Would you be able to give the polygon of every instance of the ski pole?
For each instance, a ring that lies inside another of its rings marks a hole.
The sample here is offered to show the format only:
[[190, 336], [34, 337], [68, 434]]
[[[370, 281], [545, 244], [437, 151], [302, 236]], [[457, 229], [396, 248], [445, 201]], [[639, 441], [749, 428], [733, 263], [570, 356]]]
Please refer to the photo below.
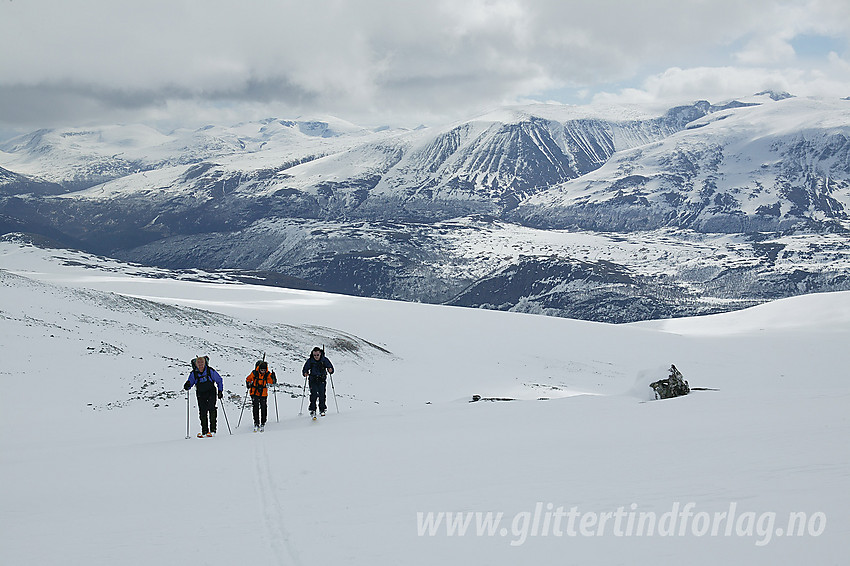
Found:
[[236, 429], [240, 426], [242, 417], [247, 400], [248, 393], [250, 389], [246, 389], [246, 393], [243, 402], [242, 408], [240, 412], [240, 416], [237, 425]]
[[232, 430], [230, 429], [229, 422], [227, 418], [225, 407], [224, 399], [222, 397], [222, 404], [221, 402], [222, 409], [225, 419], [228, 429], [230, 435], [232, 435]]
[[305, 376], [304, 386], [302, 387], [302, 391], [301, 408], [298, 414], [299, 416], [304, 414], [303, 413], [303, 406], [306, 389], [307, 381], [308, 378]]
[[187, 420], [186, 435], [186, 439], [190, 439], [190, 433], [189, 429], [190, 423], [190, 407], [189, 390], [186, 390], [187, 410]]
[[275, 384], [274, 393], [275, 406], [276, 420], [279, 424], [279, 418], [277, 400], [277, 392], [278, 388], [277, 384]]
[[333, 395], [336, 407], [337, 413], [339, 413], [339, 410], [337, 400], [335, 393], [335, 389], [334, 387], [332, 374], [333, 373], [329, 374], [330, 378], [330, 383], [331, 381]]

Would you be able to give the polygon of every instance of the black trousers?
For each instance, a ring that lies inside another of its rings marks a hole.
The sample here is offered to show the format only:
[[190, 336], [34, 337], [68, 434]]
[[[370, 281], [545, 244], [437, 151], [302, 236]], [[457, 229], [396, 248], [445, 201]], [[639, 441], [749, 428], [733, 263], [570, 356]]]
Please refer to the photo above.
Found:
[[216, 402], [217, 392], [214, 387], [212, 391], [206, 392], [197, 391], [197, 396], [200, 420], [203, 435], [209, 432], [216, 433], [217, 415], [217, 411]]
[[255, 426], [264, 425], [267, 420], [267, 396], [262, 396], [252, 395], [253, 417]]
[[320, 412], [326, 412], [327, 408], [326, 401], [326, 390], [327, 384], [326, 379], [318, 377], [310, 376], [309, 378], [310, 392], [310, 400], [309, 411], [312, 412], [316, 411], [317, 400], [318, 402], [318, 407]]

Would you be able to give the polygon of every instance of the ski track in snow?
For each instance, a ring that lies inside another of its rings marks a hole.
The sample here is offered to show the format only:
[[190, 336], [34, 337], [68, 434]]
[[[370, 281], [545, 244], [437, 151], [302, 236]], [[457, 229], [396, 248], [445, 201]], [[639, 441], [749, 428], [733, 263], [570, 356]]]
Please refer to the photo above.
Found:
[[266, 433], [256, 433], [256, 438], [254, 444], [254, 457], [257, 474], [258, 500], [263, 511], [264, 525], [268, 534], [267, 540], [276, 559], [277, 564], [281, 566], [296, 565], [302, 564], [300, 557], [292, 542], [292, 538], [285, 526], [286, 522], [282, 509], [284, 509], [278, 496], [278, 489], [271, 471], [271, 467], [266, 449], [266, 442], [262, 437]]

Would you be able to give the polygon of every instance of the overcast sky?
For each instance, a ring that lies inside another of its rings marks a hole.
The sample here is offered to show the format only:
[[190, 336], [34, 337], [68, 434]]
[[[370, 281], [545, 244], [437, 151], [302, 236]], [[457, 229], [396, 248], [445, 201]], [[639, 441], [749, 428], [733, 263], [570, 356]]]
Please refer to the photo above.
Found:
[[216, 122], [226, 124], [265, 117], [337, 116], [366, 126], [436, 124], [470, 117], [500, 105], [534, 100], [586, 105], [593, 102], [648, 102], [662, 107], [702, 99], [718, 102], [772, 88], [803, 96], [850, 97], [850, 3], [846, 0], [621, 0], [335, 0], [0, 0], [0, 133], [44, 127], [143, 122], [165, 127]]

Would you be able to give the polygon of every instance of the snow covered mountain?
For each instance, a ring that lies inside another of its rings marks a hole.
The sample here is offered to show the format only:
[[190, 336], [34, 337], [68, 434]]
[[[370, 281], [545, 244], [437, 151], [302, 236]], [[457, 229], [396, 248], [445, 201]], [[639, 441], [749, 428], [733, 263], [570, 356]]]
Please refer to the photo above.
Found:
[[[173, 273], [66, 250], [2, 241], [0, 249], [0, 325], [2, 408], [0, 412], [0, 495], [4, 520], [0, 535], [0, 563], [14, 565], [290, 564], [381, 565], [532, 564], [564, 561], [585, 565], [841, 564], [846, 554], [849, 529], [847, 382], [843, 352], [850, 337], [850, 293], [826, 293], [784, 299], [734, 313], [618, 325], [473, 309], [398, 302], [243, 284], [203, 271]], [[182, 390], [191, 357], [205, 353], [225, 380], [217, 437], [199, 439], [195, 396]], [[336, 367], [328, 416], [314, 423], [303, 415], [301, 365], [311, 347], [323, 344]], [[270, 401], [266, 432], [251, 433], [249, 404], [237, 428], [245, 394], [244, 379], [263, 352], [283, 385]], [[663, 376], [673, 362], [697, 390], [685, 397], [654, 402], [648, 383]]]
[[[165, 133], [143, 125], [115, 125], [93, 128], [70, 128], [59, 130], [41, 130], [0, 143], [2, 162], [17, 172], [62, 185], [68, 191], [86, 188], [136, 173], [242, 155], [253, 155], [272, 152], [276, 163], [295, 162], [327, 153], [334, 153], [359, 143], [375, 133], [338, 119], [324, 117], [304, 120], [284, 120], [270, 119], [224, 127], [211, 125], [195, 130], [177, 130]], [[249, 168], [258, 166], [250, 163]]]
[[135, 126], [37, 132], [0, 145], [0, 223], [4, 232], [36, 232], [65, 244], [140, 262], [174, 268], [241, 269], [296, 277], [333, 292], [534, 312], [599, 320], [620, 321], [721, 311], [798, 293], [850, 289], [847, 267], [850, 188], [850, 101], [816, 100], [764, 93], [718, 106], [702, 101], [657, 115], [634, 108], [601, 108], [536, 105], [501, 109], [447, 128], [370, 131], [330, 118], [298, 121], [274, 120], [164, 134]]
[[524, 201], [512, 219], [542, 227], [572, 227], [610, 231], [623, 231], [671, 226], [687, 227], [703, 232], [744, 233], [798, 229], [825, 230], [846, 229], [850, 224], [850, 107], [845, 100], [827, 102], [790, 98], [778, 102], [715, 112], [688, 123], [685, 130], [658, 141], [619, 154], [599, 169], [575, 181], [555, 186]]

